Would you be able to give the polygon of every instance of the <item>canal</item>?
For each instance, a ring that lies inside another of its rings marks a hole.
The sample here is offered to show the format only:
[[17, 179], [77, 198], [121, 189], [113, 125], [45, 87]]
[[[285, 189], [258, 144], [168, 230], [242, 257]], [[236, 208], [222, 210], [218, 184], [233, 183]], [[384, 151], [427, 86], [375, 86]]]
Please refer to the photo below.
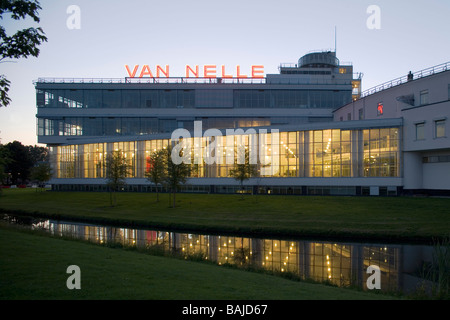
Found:
[[182, 256], [211, 261], [220, 265], [229, 264], [268, 270], [277, 273], [285, 273], [304, 279], [309, 279], [320, 282], [327, 282], [339, 286], [353, 286], [368, 290], [368, 279], [372, 274], [370, 266], [375, 266], [380, 272], [380, 291], [391, 292], [414, 293], [421, 285], [430, 288], [432, 283], [424, 279], [425, 270], [430, 270], [436, 251], [434, 246], [424, 245], [316, 241], [296, 239], [255, 238], [225, 235], [215, 235], [175, 232], [168, 230], [154, 230], [125, 228], [110, 226], [32, 218], [3, 214], [2, 219], [5, 223], [19, 224], [31, 229], [42, 230], [54, 236], [74, 238], [100, 244], [116, 244], [154, 249], [164, 253], [176, 253]]

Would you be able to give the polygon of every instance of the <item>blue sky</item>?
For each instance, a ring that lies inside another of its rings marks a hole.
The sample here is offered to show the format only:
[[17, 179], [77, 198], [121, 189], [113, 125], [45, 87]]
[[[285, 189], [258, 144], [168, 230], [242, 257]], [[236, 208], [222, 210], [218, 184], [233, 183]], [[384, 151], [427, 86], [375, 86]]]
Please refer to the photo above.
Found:
[[[448, 18], [450, 11], [450, 0], [417, 1], [413, 0], [378, 1], [374, 0], [317, 0], [313, 1], [289, 0], [266, 1], [262, 0], [229, 0], [225, 1], [205, 0], [95, 0], [41, 0], [40, 23], [48, 38], [48, 42], [43, 44], [38, 58], [22, 59], [0, 64], [0, 73], [6, 75], [11, 82], [10, 97], [12, 101], [9, 107], [0, 109], [0, 141], [5, 144], [16, 139], [26, 145], [37, 145], [35, 94], [33, 81], [41, 77], [74, 78], [122, 78], [126, 76], [125, 65], [170, 65], [170, 76], [184, 76], [184, 65], [203, 65], [208, 64], [225, 65], [231, 69], [238, 65], [244, 70], [252, 65], [264, 65], [265, 74], [277, 73], [280, 63], [295, 63], [305, 53], [315, 50], [333, 49], [335, 44], [334, 30], [337, 29], [337, 55], [341, 62], [352, 62], [355, 72], [363, 72], [363, 90], [408, 73], [450, 61], [450, 25]], [[80, 7], [80, 29], [68, 29], [66, 22], [70, 15], [66, 10], [71, 4]], [[371, 4], [380, 7], [380, 29], [369, 29], [366, 22], [373, 15], [366, 11]], [[29, 20], [18, 23], [5, 16], [1, 22], [11, 33], [19, 28], [38, 25]]]

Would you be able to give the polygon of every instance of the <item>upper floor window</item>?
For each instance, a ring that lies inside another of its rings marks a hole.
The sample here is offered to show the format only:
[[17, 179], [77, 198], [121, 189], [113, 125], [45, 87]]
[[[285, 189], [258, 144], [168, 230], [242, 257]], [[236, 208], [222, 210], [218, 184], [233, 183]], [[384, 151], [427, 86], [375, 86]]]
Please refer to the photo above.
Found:
[[425, 105], [429, 103], [428, 90], [424, 90], [420, 92], [420, 105]]
[[435, 136], [436, 138], [440, 138], [445, 137], [445, 120], [443, 119], [439, 120], [436, 120], [435, 123]]
[[416, 131], [416, 140], [424, 140], [425, 138], [425, 123], [423, 122], [421, 123], [417, 123], [415, 127]]
[[359, 120], [363, 120], [364, 117], [363, 108], [361, 108], [358, 110], [359, 114]]

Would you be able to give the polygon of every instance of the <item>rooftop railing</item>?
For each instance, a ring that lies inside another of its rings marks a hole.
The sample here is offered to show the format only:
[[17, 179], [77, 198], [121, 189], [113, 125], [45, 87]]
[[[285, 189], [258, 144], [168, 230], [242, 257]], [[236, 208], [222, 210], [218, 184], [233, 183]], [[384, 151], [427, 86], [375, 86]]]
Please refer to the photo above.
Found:
[[228, 84], [244, 83], [257, 84], [262, 84], [266, 83], [266, 78], [224, 78], [218, 77], [214, 78], [194, 77], [163, 77], [159, 78], [141, 77], [137, 77], [133, 78], [129, 77], [123, 78], [39, 78], [33, 82], [33, 84], [40, 83], [94, 83], [98, 84], [107, 83], [139, 83], [164, 84], [169, 83], [192, 84], [219, 84], [223, 83]]
[[124, 78], [37, 78], [39, 79], [33, 81], [33, 84], [40, 83], [124, 83], [126, 82]]
[[215, 77], [181, 77], [147, 78], [132, 78], [128, 77], [124, 79], [126, 83], [154, 83], [161, 84], [170, 83], [193, 84], [234, 84], [241, 83], [258, 84], [262, 84], [266, 83], [266, 78], [255, 78], [247, 77], [249, 78], [239, 77], [240, 78], [234, 77], [229, 78]]
[[422, 78], [450, 70], [450, 61], [445, 63], [441, 64], [421, 70], [413, 73], [411, 72], [406, 75], [389, 81], [373, 87], [366, 90], [361, 93], [361, 98], [365, 97], [384, 90], [406, 83], [410, 81]]
[[[116, 84], [196, 84], [259, 84], [282, 85], [352, 85], [352, 79], [337, 80], [333, 79], [311, 78], [294, 78], [290, 79], [276, 78], [221, 78], [177, 78], [173, 77], [169, 78], [150, 78], [146, 77], [140, 78], [113, 78], [109, 79], [101, 78], [40, 78], [37, 80], [33, 81], [33, 84], [77, 84], [105, 84], [109, 83]], [[354, 80], [360, 79], [358, 75]]]

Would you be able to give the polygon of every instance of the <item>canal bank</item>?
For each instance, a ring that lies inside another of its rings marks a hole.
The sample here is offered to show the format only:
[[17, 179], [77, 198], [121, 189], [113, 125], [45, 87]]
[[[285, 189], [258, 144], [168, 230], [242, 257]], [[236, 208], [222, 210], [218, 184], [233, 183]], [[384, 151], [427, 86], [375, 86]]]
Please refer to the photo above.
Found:
[[252, 271], [262, 272], [298, 280], [329, 284], [340, 287], [349, 287], [367, 291], [373, 290], [371, 269], [376, 268], [379, 272], [377, 291], [384, 293], [414, 295], [423, 290], [430, 296], [439, 284], [430, 281], [435, 276], [428, 271], [436, 268], [436, 247], [421, 245], [317, 241], [296, 238], [286, 239], [221, 235], [201, 234], [133, 228], [89, 224], [72, 221], [59, 221], [48, 219], [41, 219], [29, 216], [3, 215], [1, 220], [11, 225], [19, 225], [31, 230], [38, 230], [54, 237], [83, 241], [109, 247], [130, 249], [155, 255], [175, 257], [241, 268]]
[[116, 218], [90, 217], [68, 214], [50, 214], [37, 211], [13, 210], [6, 210], [0, 209], [0, 214], [9, 214], [35, 218], [78, 223], [97, 224], [114, 227], [141, 228], [150, 228], [153, 230], [161, 231], [169, 229], [172, 231], [188, 233], [207, 233], [211, 235], [218, 235], [256, 237], [268, 237], [282, 239], [300, 238], [306, 240], [361, 242], [380, 242], [388, 244], [401, 244], [432, 245], [438, 241], [444, 241], [448, 237], [442, 236], [397, 234], [383, 234], [349, 230], [345, 231], [332, 229], [314, 228], [307, 229], [283, 227], [284, 228], [253, 226], [239, 226], [231, 225], [221, 226], [184, 222], [145, 221]]
[[[224, 268], [209, 264], [137, 253], [134, 251], [113, 249], [102, 246], [88, 244], [80, 241], [68, 241], [3, 227], [0, 224], [0, 246], [4, 263], [0, 264], [0, 299], [5, 300], [86, 300], [113, 300], [145, 300], [145, 308], [152, 307], [152, 300], [188, 301], [193, 300], [223, 300], [227, 301], [246, 300], [264, 300], [273, 306], [273, 300], [373, 300], [396, 299], [392, 296], [313, 283], [293, 281], [261, 273], [246, 272], [235, 268]], [[81, 290], [69, 290], [65, 284], [70, 275], [66, 271], [69, 265], [78, 265], [81, 271]], [[168, 314], [173, 312], [173, 306], [169, 305], [170, 309], [162, 310]], [[163, 303], [155, 306], [159, 311]]]
[[[328, 262], [336, 265], [330, 271], [335, 283], [365, 285], [368, 276], [367, 269], [371, 265], [381, 266], [380, 271], [385, 274], [384, 286], [395, 291], [399, 286], [410, 282], [411, 278], [421, 278], [421, 269], [430, 267], [430, 248], [438, 241], [448, 239], [450, 220], [448, 213], [449, 199], [422, 198], [315, 197], [249, 196], [180, 194], [177, 198], [177, 208], [171, 208], [162, 196], [160, 202], [155, 202], [155, 194], [135, 193], [120, 193], [118, 205], [114, 207], [108, 206], [108, 193], [82, 192], [32, 192], [22, 190], [3, 193], [0, 204], [0, 212], [19, 214], [34, 219], [44, 219], [48, 225], [75, 225], [76, 233], [84, 235], [92, 233], [108, 237], [114, 229], [138, 243], [152, 243], [152, 239], [163, 240], [164, 248], [183, 250], [183, 244], [188, 253], [194, 238], [200, 242], [201, 252], [194, 250], [193, 255], [205, 257], [205, 247], [217, 249], [208, 252], [209, 259], [216, 257], [221, 259], [232, 258], [231, 253], [240, 253], [245, 258], [250, 251], [264, 248], [251, 259], [260, 267], [270, 261], [277, 272], [283, 272], [286, 256], [295, 273], [304, 278], [321, 273], [320, 281], [328, 281]], [[295, 249], [295, 256], [283, 255]], [[219, 239], [226, 239], [232, 243], [219, 243]], [[284, 247], [285, 251], [275, 251], [275, 247]], [[226, 244], [228, 256], [219, 255], [225, 251]], [[292, 274], [287, 267], [284, 274]], [[229, 253], [229, 247], [235, 248]]]
[[450, 216], [448, 212], [450, 199], [440, 198], [387, 197], [382, 198], [358, 197], [267, 196], [214, 195], [202, 194], [178, 194], [177, 199], [177, 208], [171, 208], [168, 194], [160, 195], [161, 201], [157, 202], [155, 193], [119, 193], [118, 198], [118, 205], [114, 207], [109, 206], [109, 193], [87, 192], [35, 192], [31, 190], [5, 190], [0, 202], [0, 212], [26, 214], [56, 220], [71, 220], [118, 226], [148, 228], [214, 234], [236, 234], [248, 236], [295, 237], [328, 240], [363, 241], [390, 243], [404, 243], [431, 244], [438, 239], [442, 240], [450, 237]]

